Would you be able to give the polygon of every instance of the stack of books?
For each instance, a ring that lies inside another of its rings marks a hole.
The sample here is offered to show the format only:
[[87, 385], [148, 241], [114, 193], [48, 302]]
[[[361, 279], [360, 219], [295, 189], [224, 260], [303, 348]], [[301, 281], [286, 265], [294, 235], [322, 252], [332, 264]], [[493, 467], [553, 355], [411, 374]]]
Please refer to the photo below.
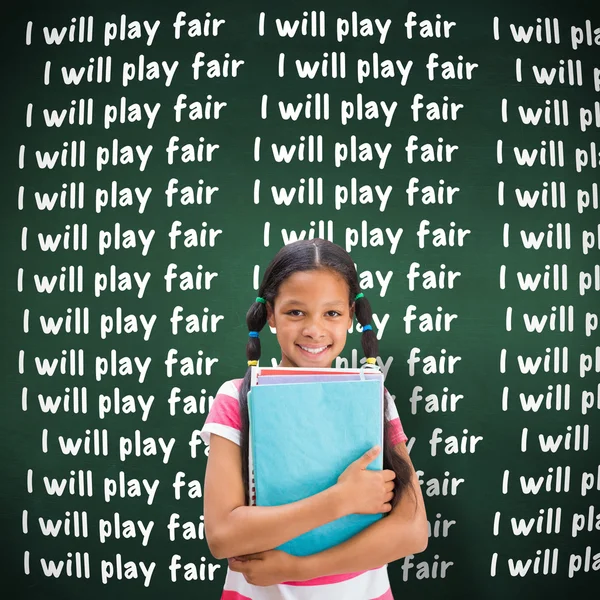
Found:
[[[325, 490], [335, 484], [338, 478], [348, 466], [375, 445], [383, 446], [384, 408], [384, 391], [383, 374], [376, 368], [351, 369], [259, 367], [252, 368], [251, 388], [248, 395], [250, 431], [250, 455], [249, 466], [252, 503], [261, 506], [277, 506], [301, 500]], [[352, 514], [323, 525], [283, 544], [278, 549], [299, 556], [314, 554], [345, 541], [381, 518], [382, 514], [366, 515]], [[368, 469], [381, 470], [383, 465], [383, 451], [370, 465]]]

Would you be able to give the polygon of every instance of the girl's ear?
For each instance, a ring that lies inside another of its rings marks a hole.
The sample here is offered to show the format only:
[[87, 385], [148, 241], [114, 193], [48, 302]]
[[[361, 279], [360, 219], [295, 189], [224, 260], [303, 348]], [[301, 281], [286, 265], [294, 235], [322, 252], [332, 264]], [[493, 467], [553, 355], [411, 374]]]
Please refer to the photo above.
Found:
[[349, 323], [348, 330], [352, 326], [355, 314], [355, 303], [352, 303], [351, 307], [350, 305], [349, 318]]
[[267, 313], [267, 321], [270, 327], [275, 327], [275, 320], [273, 308], [271, 303], [267, 301], [266, 305]]

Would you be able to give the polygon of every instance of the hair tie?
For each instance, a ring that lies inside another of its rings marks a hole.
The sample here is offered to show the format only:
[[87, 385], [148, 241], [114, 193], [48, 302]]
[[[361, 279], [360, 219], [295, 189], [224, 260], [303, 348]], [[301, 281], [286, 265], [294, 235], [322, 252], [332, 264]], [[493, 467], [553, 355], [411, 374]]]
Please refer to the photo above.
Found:
[[258, 338], [259, 336], [259, 332], [255, 331], [250, 331], [249, 333], [249, 337], [254, 338]]
[[258, 364], [258, 360], [249, 360], [247, 361], [248, 367], [254, 366], [257, 366]]
[[377, 359], [372, 357], [366, 359], [366, 363], [371, 365], [375, 365], [377, 363]]
[[265, 304], [266, 302], [264, 298], [260, 297], [256, 297], [255, 303], [256, 302], [257, 302]]
[[364, 298], [364, 294], [362, 293], [360, 293], [355, 296], [355, 301], [360, 300], [358, 299]]
[[362, 326], [363, 333], [365, 331], [372, 331], [372, 326], [369, 324]]

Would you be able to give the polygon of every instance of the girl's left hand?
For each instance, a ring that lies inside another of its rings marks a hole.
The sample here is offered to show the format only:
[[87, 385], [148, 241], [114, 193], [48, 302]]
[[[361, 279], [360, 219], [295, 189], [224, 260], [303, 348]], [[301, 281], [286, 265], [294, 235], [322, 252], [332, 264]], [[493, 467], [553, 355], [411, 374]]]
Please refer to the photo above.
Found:
[[264, 552], [232, 558], [228, 559], [230, 569], [243, 574], [247, 582], [253, 585], [260, 586], [269, 586], [292, 580], [297, 576], [294, 572], [296, 570], [298, 558], [282, 551], [276, 550], [272, 550]]

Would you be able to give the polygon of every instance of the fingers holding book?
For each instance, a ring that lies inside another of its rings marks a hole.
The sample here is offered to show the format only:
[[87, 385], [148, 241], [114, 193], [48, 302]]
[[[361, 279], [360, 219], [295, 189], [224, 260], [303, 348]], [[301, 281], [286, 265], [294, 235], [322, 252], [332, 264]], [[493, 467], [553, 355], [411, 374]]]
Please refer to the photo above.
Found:
[[391, 502], [393, 496], [395, 473], [391, 470], [371, 470], [366, 467], [382, 452], [380, 446], [375, 446], [358, 459], [351, 463], [339, 477], [337, 483], [344, 491], [343, 495], [347, 502], [347, 514], [375, 514], [391, 512]]

